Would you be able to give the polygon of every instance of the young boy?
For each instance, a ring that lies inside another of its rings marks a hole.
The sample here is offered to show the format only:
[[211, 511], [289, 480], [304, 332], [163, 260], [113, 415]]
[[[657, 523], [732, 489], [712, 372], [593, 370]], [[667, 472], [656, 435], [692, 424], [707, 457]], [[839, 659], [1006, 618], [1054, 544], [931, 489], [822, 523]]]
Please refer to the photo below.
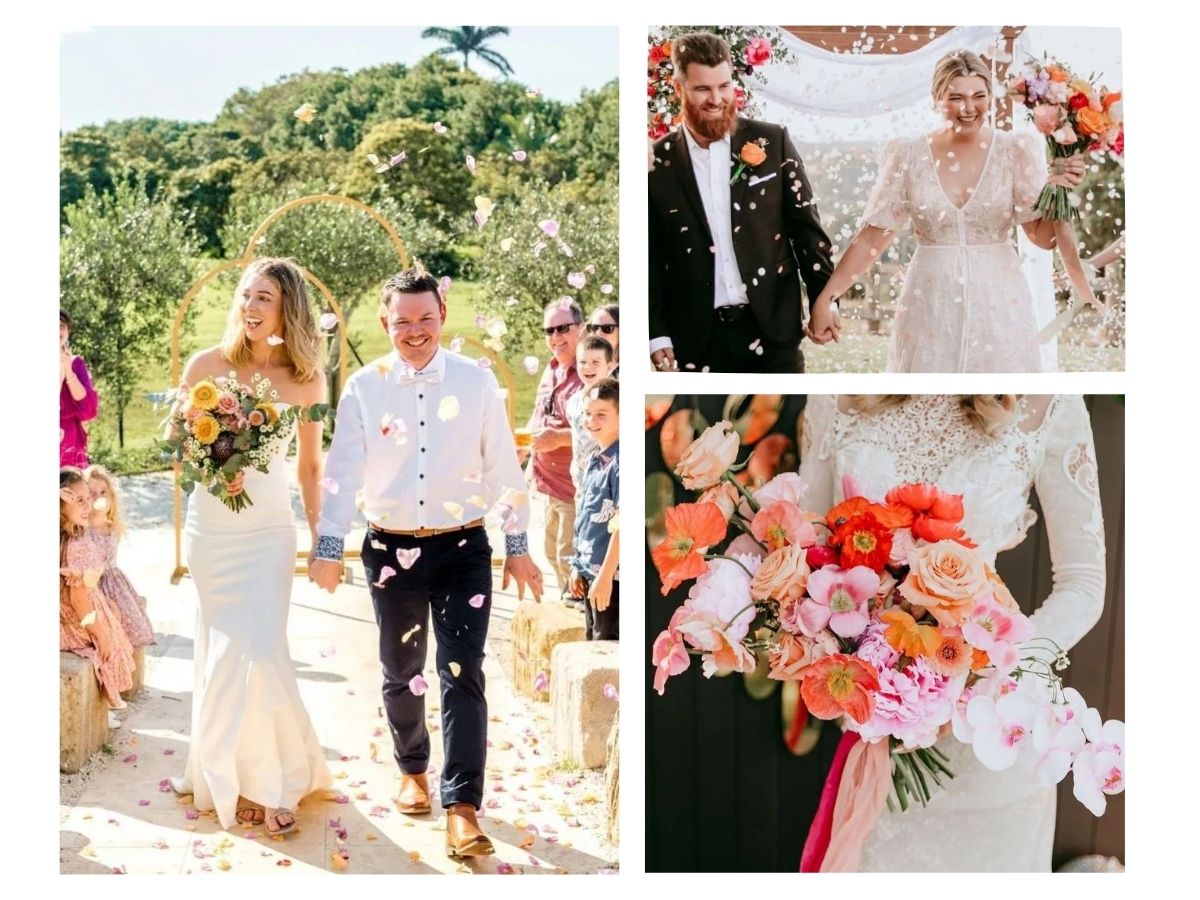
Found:
[[588, 459], [581, 476], [581, 487], [576, 496], [577, 504], [574, 537], [575, 554], [571, 561], [572, 569], [571, 582], [572, 594], [586, 597], [585, 616], [588, 640], [619, 640], [619, 613], [618, 592], [619, 531], [609, 525], [617, 520], [619, 503], [619, 419], [618, 380], [611, 378], [604, 378], [579, 392], [585, 396], [585, 428], [598, 447]]
[[611, 344], [605, 339], [591, 334], [577, 343], [576, 358], [576, 370], [583, 384], [583, 389], [576, 391], [568, 400], [566, 406], [572, 437], [572, 451], [571, 476], [577, 495], [580, 489], [583, 471], [589, 457], [596, 448], [595, 442], [584, 427], [585, 394], [601, 379], [609, 376], [613, 367], [614, 352]]

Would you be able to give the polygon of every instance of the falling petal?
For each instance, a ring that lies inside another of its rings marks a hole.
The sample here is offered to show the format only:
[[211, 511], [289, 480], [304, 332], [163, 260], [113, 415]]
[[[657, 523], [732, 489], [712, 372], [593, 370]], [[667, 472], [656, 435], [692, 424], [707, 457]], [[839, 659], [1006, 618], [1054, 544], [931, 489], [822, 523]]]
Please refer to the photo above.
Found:
[[486, 499], [479, 495], [473, 495], [467, 498], [467, 503], [471, 504], [471, 505], [481, 509], [486, 509], [488, 505]]
[[323, 331], [327, 332], [336, 329], [339, 323], [338, 316], [331, 312], [322, 314], [319, 318], [319, 328]]
[[388, 579], [396, 574], [396, 571], [392, 567], [384, 565], [380, 571], [380, 575], [378, 581], [372, 584], [373, 586], [382, 588]]
[[460, 522], [464, 514], [464, 508], [459, 504], [453, 501], [447, 501], [442, 504], [447, 513]]
[[408, 687], [411, 693], [415, 696], [422, 696], [428, 689], [428, 684], [421, 674], [417, 674], [408, 682]]
[[512, 875], [516, 872], [515, 868], [511, 863], [503, 862], [498, 864], [495, 870], [497, 874], [506, 875]]
[[559, 221], [552, 219], [544, 219], [537, 223], [539, 228], [549, 237], [555, 237], [559, 230]]
[[461, 667], [459, 663], [453, 661], [448, 664], [448, 666], [453, 676], [456, 678], [461, 674]]
[[447, 296], [453, 280], [448, 276], [443, 276], [439, 281], [438, 293], [444, 300]]
[[413, 627], [406, 632], [402, 636], [402, 643], [407, 643], [412, 636], [412, 635], [421, 630], [421, 626], [418, 624]]
[[316, 107], [310, 103], [305, 102], [293, 112], [294, 117], [305, 123], [310, 123], [313, 119], [317, 111]]
[[175, 751], [173, 748], [167, 748], [163, 750], [163, 755], [174, 755]]
[[545, 672], [541, 670], [535, 677], [533, 686], [535, 690], [540, 693], [546, 691], [548, 687], [548, 678]]
[[490, 358], [485, 356], [477, 359], [477, 367], [486, 369], [491, 368], [492, 362]]
[[131, 753], [122, 759], [122, 762], [126, 764], [131, 764], [136, 763], [138, 758], [136, 753]]
[[461, 336], [455, 336], [451, 341], [449, 345], [451, 352], [457, 353], [461, 352], [464, 340]]
[[471, 155], [467, 155], [465, 160], [466, 166], [470, 172], [474, 173], [476, 170], [476, 163], [475, 158]]
[[399, 165], [405, 161], [407, 156], [406, 151], [401, 151], [400, 153], [392, 157], [389, 161], [389, 166], [392, 167]]
[[319, 655], [324, 658], [328, 658], [336, 655], [336, 647], [332, 645], [328, 645], [319, 651]]
[[97, 614], [94, 609], [83, 616], [80, 621], [81, 626], [85, 628], [93, 624], [97, 621]]
[[440, 420], [444, 422], [448, 422], [456, 418], [460, 412], [459, 403], [454, 395], [443, 397], [438, 406], [437, 415]]
[[139, 799], [138, 805], [144, 807], [150, 805], [150, 801], [146, 799]]
[[396, 551], [397, 560], [402, 569], [407, 570], [413, 566], [421, 554], [421, 549], [419, 548], [398, 548]]
[[510, 251], [514, 243], [514, 239], [510, 237], [500, 240], [500, 247], [502, 251], [506, 253]]
[[447, 126], [438, 121], [433, 124], [433, 129], [435, 133], [441, 135], [447, 133], [448, 129]]
[[568, 274], [567, 279], [568, 284], [577, 290], [581, 290], [586, 285], [586, 278], [583, 272], [573, 272]]
[[319, 483], [322, 489], [332, 495], [336, 495], [339, 491], [340, 487], [338, 482], [331, 477], [324, 477]]
[[539, 256], [549, 245], [543, 241], [539, 240], [533, 245], [533, 254], [535, 258], [541, 257]]
[[371, 547], [378, 550], [385, 551], [389, 548], [384, 543], [374, 539], [371, 539], [370, 542]]
[[272, 334], [267, 337], [266, 341], [268, 345], [273, 346], [278, 346], [284, 344], [284, 339], [277, 335]]
[[606, 283], [602, 284], [600, 289], [602, 294], [608, 295], [613, 292], [613, 285]]
[[378, 156], [373, 153], [369, 153], [366, 157], [369, 163], [374, 166], [378, 166], [380, 164], [380, 160]]
[[457, 546], [460, 547], [465, 546], [466, 542], [467, 543], [466, 539], [464, 539], [459, 542]]
[[614, 701], [618, 701], [619, 697], [618, 691], [614, 685], [607, 683], [603, 686], [603, 695], [608, 699]]
[[469, 605], [474, 608], [482, 608], [486, 600], [485, 594], [476, 594], [467, 601]]
[[524, 162], [527, 157], [526, 151], [519, 149], [513, 150], [512, 157], [516, 162]]

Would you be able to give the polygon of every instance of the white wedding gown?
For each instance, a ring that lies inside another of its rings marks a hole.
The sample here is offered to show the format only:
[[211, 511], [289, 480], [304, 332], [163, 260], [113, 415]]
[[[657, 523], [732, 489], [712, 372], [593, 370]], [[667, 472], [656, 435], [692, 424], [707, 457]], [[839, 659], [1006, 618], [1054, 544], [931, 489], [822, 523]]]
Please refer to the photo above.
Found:
[[172, 780], [176, 791], [193, 794], [197, 809], [215, 809], [223, 828], [234, 828], [238, 795], [267, 807], [293, 809], [305, 795], [331, 784], [331, 777], [301, 697], [289, 652], [287, 628], [297, 542], [287, 474], [290, 436], [279, 445], [265, 475], [247, 468], [244, 486], [254, 504], [236, 514], [200, 486], [190, 495], [185, 530], [185, 557], [197, 590], [198, 604], [195, 638], [195, 682], [191, 721], [191, 740], [184, 778]]
[[[899, 406], [867, 414], [843, 411], [836, 397], [812, 395], [806, 407], [801, 474], [809, 486], [805, 506], [820, 511], [842, 501], [842, 475], [852, 475], [863, 495], [880, 501], [891, 487], [918, 480], [964, 496], [963, 527], [990, 564], [998, 552], [1019, 545], [1036, 516], [1027, 504], [1030, 488], [1035, 487], [1045, 516], [1052, 563], [1053, 590], [1031, 617], [1036, 636], [1053, 638], [1065, 651], [1078, 642], [1101, 617], [1105, 580], [1105, 551], [1092, 433], [1086, 408], [1080, 396], [1027, 397], [1014, 420], [991, 438], [968, 420], [957, 396], [916, 395]], [[955, 778], [934, 793], [930, 804], [884, 813], [866, 841], [861, 862], [862, 871], [1050, 871], [1057, 791], [1040, 786], [1030, 770], [1032, 753], [1027, 751], [1012, 769], [993, 773], [976, 760], [971, 748], [948, 735], [936, 744], [949, 758]]]
[[907, 267], [892, 326], [888, 372], [1042, 372], [1037, 308], [1015, 247], [1014, 225], [1038, 218], [1031, 210], [1046, 182], [1045, 150], [1038, 135], [995, 131], [977, 185], [961, 208], [951, 203], [939, 180], [933, 152], [926, 137], [893, 140], [885, 147], [880, 171], [861, 222], [897, 232], [912, 224], [918, 247]]

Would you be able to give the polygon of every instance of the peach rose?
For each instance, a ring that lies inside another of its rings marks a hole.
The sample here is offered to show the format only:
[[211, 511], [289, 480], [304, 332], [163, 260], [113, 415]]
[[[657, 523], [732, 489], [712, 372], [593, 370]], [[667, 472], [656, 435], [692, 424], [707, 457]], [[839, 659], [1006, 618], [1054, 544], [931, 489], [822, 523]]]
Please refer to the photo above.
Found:
[[738, 157], [746, 164], [752, 167], [757, 166], [766, 160], [766, 155], [765, 150], [758, 144], [753, 142], [748, 142], [742, 146]]
[[1047, 104], [1041, 104], [1034, 107], [1032, 113], [1034, 125], [1041, 134], [1046, 135], [1050, 134], [1057, 129], [1059, 121], [1060, 111], [1058, 107]]
[[769, 655], [770, 670], [768, 678], [783, 681], [800, 681], [809, 667], [818, 660], [839, 651], [836, 640], [826, 632], [816, 638], [784, 633], [779, 636], [779, 649]]
[[805, 559], [806, 553], [804, 548], [788, 545], [768, 554], [757, 571], [750, 585], [751, 598], [760, 601], [773, 599], [779, 601], [799, 599], [804, 593], [811, 571]]
[[1079, 131], [1085, 135], [1093, 137], [1103, 135], [1109, 124], [1107, 117], [1104, 113], [1095, 111], [1089, 107], [1078, 111], [1076, 118]]
[[705, 491], [698, 499], [698, 503], [708, 502], [714, 504], [720, 509], [727, 524], [740, 501], [740, 494], [733, 484], [723, 481]]
[[717, 484], [735, 460], [739, 445], [738, 435], [730, 431], [731, 422], [721, 421], [708, 428], [688, 447], [675, 470], [688, 490], [702, 490]]
[[993, 591], [978, 552], [949, 539], [935, 543], [915, 548], [909, 554], [910, 573], [899, 588], [901, 594], [910, 604], [927, 608], [941, 626], [958, 627], [976, 599]]

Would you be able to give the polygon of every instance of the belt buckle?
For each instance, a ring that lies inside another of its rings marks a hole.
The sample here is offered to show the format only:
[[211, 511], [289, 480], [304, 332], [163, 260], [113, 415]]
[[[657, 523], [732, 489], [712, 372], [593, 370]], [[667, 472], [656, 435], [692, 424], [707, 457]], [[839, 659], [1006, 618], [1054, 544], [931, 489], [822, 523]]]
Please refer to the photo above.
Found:
[[435, 533], [435, 529], [425, 527], [421, 527], [414, 532], [414, 536], [419, 538], [431, 535]]

